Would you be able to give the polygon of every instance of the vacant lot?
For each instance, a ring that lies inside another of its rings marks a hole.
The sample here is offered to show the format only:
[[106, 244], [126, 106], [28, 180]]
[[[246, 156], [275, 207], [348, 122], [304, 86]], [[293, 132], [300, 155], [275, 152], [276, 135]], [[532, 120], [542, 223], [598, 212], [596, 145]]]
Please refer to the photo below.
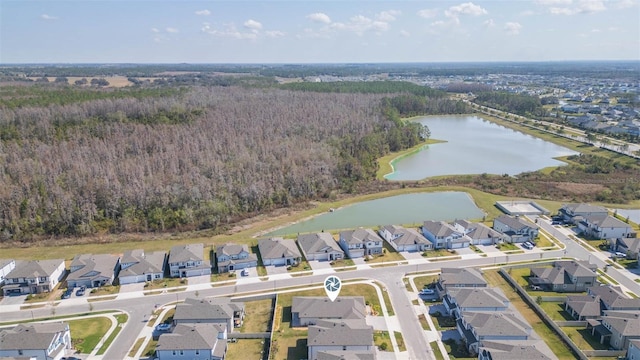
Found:
[[245, 317], [243, 325], [240, 329], [240, 332], [248, 333], [263, 332], [269, 331], [271, 321], [271, 317], [273, 309], [273, 299], [265, 299], [263, 300], [258, 300], [245, 302]]
[[68, 321], [70, 329], [72, 341], [74, 348], [81, 352], [81, 353], [88, 354], [93, 350], [100, 340], [107, 332], [111, 324], [111, 320], [106, 317], [93, 317], [91, 318], [81, 319]]

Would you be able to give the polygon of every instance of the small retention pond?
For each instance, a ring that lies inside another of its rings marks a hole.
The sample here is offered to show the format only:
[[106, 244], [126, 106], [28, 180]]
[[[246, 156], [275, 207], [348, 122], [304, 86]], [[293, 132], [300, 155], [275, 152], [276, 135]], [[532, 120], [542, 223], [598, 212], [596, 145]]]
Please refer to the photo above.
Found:
[[351, 229], [359, 227], [372, 227], [393, 224], [417, 224], [427, 220], [442, 221], [449, 221], [457, 219], [482, 219], [484, 212], [476, 206], [469, 194], [462, 192], [435, 192], [433, 193], [417, 193], [400, 195], [362, 202], [319, 215], [311, 219], [271, 232], [266, 236], [283, 235], [336, 230], [341, 229]]

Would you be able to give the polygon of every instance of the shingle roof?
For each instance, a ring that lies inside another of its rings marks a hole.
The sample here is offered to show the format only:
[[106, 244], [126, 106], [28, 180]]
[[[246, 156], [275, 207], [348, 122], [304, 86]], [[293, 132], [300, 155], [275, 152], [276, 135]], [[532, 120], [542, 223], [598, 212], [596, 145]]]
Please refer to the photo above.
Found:
[[344, 320], [319, 320], [316, 325], [309, 326], [308, 333], [308, 346], [373, 346], [373, 327], [366, 324], [365, 319], [348, 319]]
[[323, 232], [319, 233], [299, 235], [298, 237], [298, 242], [303, 251], [307, 254], [321, 253], [325, 253], [329, 251], [343, 253], [342, 249], [339, 246], [331, 234]]
[[640, 336], [640, 312], [627, 312], [625, 313], [620, 311], [618, 312], [605, 312], [605, 316], [602, 317], [602, 322], [608, 323], [611, 327], [624, 336], [633, 336], [637, 337]]
[[370, 229], [359, 228], [361, 229], [351, 230], [340, 232], [340, 238], [345, 240], [347, 244], [363, 244], [369, 241], [380, 242], [383, 240], [372, 230]]
[[598, 215], [593, 215], [589, 216], [585, 216], [584, 219], [589, 223], [597, 226], [601, 228], [631, 228], [630, 225], [618, 219], [608, 215], [604, 216]]
[[256, 262], [257, 260], [257, 255], [250, 253], [247, 245], [245, 244], [240, 245], [238, 244], [229, 243], [227, 244], [218, 246], [216, 249], [216, 258], [225, 255], [230, 257], [244, 252], [248, 253], [247, 258], [235, 259], [231, 259], [228, 261], [223, 261], [218, 263], [218, 266], [231, 263], [236, 264]]
[[484, 341], [480, 349], [480, 352], [487, 352], [492, 360], [509, 360], [520, 359], [543, 360], [547, 360], [556, 359], [555, 355], [553, 358], [540, 351], [545, 347], [541, 340], [524, 340], [522, 341], [506, 341], [502, 342], [496, 341]]
[[502, 215], [495, 219], [495, 220], [500, 222], [504, 224], [513, 230], [518, 231], [528, 227], [529, 228], [536, 229], [539, 227], [536, 225], [526, 221], [519, 217], [513, 217], [505, 215]]
[[16, 260], [10, 259], [0, 259], [0, 269], [1, 269], [7, 265], [14, 262]]
[[423, 228], [427, 230], [430, 233], [439, 238], [446, 237], [450, 236], [457, 233], [453, 226], [443, 221], [434, 221], [428, 220], [423, 222]]
[[363, 296], [347, 297], [339, 297], [333, 302], [326, 297], [302, 297], [298, 296], [292, 298], [292, 305], [291, 309], [292, 313], [298, 313], [300, 318], [324, 318], [347, 319], [363, 319], [366, 315], [366, 308]]
[[590, 295], [571, 295], [566, 297], [565, 303], [578, 313], [579, 316], [589, 316], [587, 317], [599, 316], [601, 312], [600, 300], [600, 296]]
[[588, 288], [588, 292], [599, 297], [604, 305], [605, 304], [607, 308], [612, 308], [632, 310], [640, 310], [640, 299], [634, 298], [630, 298], [624, 294], [620, 287], [609, 285], [605, 285], [603, 286], [596, 286]]
[[581, 203], [570, 203], [572, 204], [567, 204], [562, 207], [570, 211], [575, 214], [576, 213], [588, 213], [607, 212], [606, 208], [605, 208], [601, 206], [594, 206], [589, 204]]
[[164, 270], [164, 265], [166, 256], [166, 252], [160, 251], [149, 253], [145, 253], [140, 249], [125, 252], [120, 263], [126, 264], [127, 263], [134, 263], [134, 264], [120, 271], [119, 277], [133, 276], [154, 273], [162, 273]]
[[277, 238], [262, 239], [258, 240], [258, 246], [262, 259], [272, 259], [287, 258], [291, 257], [296, 258], [300, 258], [301, 254], [294, 240], [289, 239]]
[[526, 336], [530, 336], [531, 332], [531, 326], [519, 318], [515, 314], [508, 312], [463, 312], [461, 316], [475, 331], [478, 336], [511, 336], [515, 337]]
[[218, 339], [219, 333], [225, 331], [226, 325], [222, 324], [178, 324], [171, 333], [160, 334], [158, 341], [156, 350], [193, 350], [198, 349], [212, 350], [217, 343], [225, 343], [226, 339]]
[[177, 304], [174, 316], [174, 320], [178, 321], [201, 320], [232, 319], [234, 315], [234, 311], [240, 310], [244, 308], [244, 303], [240, 302], [231, 302], [229, 298], [213, 298], [205, 299], [187, 298], [183, 303]]
[[595, 277], [598, 275], [589, 268], [595, 266], [584, 261], [579, 261], [571, 260], [569, 261], [555, 261], [553, 267], [547, 267], [531, 268], [531, 273], [541, 280], [545, 283], [556, 285], [569, 284], [573, 284], [572, 277]]
[[508, 306], [509, 301], [498, 288], [451, 288], [446, 291], [450, 297], [453, 298], [460, 308], [485, 308], [504, 307]]
[[106, 254], [82, 254], [75, 256], [71, 263], [70, 268], [72, 271], [68, 274], [67, 280], [75, 280], [85, 278], [105, 277], [110, 278], [114, 275], [114, 271], [119, 259], [117, 256]]
[[368, 352], [364, 350], [359, 351], [351, 350], [332, 350], [330, 351], [319, 351], [316, 355], [316, 357], [309, 360], [375, 360], [376, 358], [374, 351], [372, 350]]
[[58, 334], [64, 332], [68, 329], [68, 324], [60, 322], [55, 323], [42, 323], [20, 324], [13, 328], [0, 331], [0, 350], [33, 350], [48, 349], [51, 344]]
[[24, 261], [16, 261], [16, 265], [15, 269], [8, 274], [7, 278], [24, 278], [47, 277], [51, 276], [56, 269], [62, 264], [64, 264], [64, 259], [56, 259], [54, 260], [46, 260]]
[[620, 238], [622, 239], [617, 239], [617, 242], [622, 243], [628, 250], [629, 251], [633, 253], [638, 253], [640, 250], [640, 238]]
[[476, 285], [488, 285], [484, 279], [479, 269], [473, 268], [442, 268], [441, 271], [440, 278], [442, 285], [447, 286], [454, 286], [459, 284]]
[[204, 254], [204, 247], [202, 243], [195, 243], [197, 244], [177, 245], [172, 247], [170, 252], [169, 259], [169, 263], [174, 263], [192, 261], [202, 261]]
[[428, 244], [429, 242], [426, 238], [415, 229], [411, 228], [406, 228], [398, 226], [392, 225], [388, 225], [384, 227], [391, 234], [400, 236], [393, 240], [393, 242], [400, 246], [405, 245], [424, 244]]
[[464, 227], [467, 231], [466, 235], [473, 239], [499, 238], [501, 234], [497, 231], [481, 223], [474, 223], [464, 220], [459, 220], [455, 222]]

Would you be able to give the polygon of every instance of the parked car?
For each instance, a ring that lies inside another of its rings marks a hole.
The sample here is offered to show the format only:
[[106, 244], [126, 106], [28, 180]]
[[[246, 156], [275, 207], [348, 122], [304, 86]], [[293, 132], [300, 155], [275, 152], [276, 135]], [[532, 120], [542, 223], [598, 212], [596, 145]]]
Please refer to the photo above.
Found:
[[73, 289], [67, 289], [62, 295], [61, 299], [66, 299], [70, 298], [73, 291]]
[[157, 325], [155, 329], [159, 332], [165, 332], [170, 330], [171, 328], [171, 324], [167, 323], [163, 323], [158, 325]]
[[624, 253], [620, 252], [615, 252], [615, 253], [612, 257], [621, 258], [625, 258], [628, 256]]
[[249, 276], [249, 270], [247, 269], [243, 269], [241, 272], [241, 276]]
[[419, 293], [419, 295], [431, 295], [435, 294], [435, 291], [431, 289], [425, 288], [423, 288]]
[[523, 247], [530, 250], [534, 248], [535, 246], [534, 244], [528, 241], [524, 243], [523, 242], [522, 247]]
[[532, 285], [530, 286], [531, 290], [541, 290], [543, 289], [539, 286], [535, 285]]
[[84, 286], [80, 288], [76, 291], [76, 296], [83, 296], [85, 293], [85, 288]]

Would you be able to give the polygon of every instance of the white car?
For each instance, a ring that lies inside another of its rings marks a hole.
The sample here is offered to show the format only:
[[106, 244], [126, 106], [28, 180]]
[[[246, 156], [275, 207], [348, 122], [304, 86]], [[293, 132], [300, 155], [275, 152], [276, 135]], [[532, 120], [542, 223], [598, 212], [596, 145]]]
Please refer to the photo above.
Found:
[[419, 292], [419, 295], [431, 295], [435, 294], [435, 291], [431, 289], [425, 288]]

